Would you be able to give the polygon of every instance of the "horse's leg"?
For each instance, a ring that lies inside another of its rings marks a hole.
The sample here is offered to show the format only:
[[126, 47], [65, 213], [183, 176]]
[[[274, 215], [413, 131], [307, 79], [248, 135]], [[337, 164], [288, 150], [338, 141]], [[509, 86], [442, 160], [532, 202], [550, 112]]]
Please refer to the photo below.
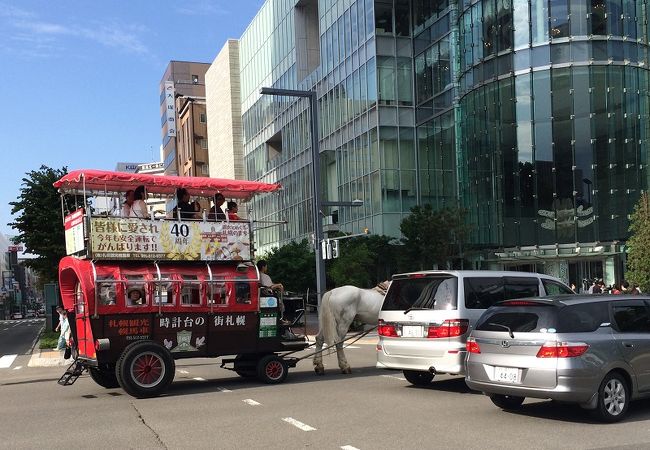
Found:
[[340, 342], [336, 344], [337, 356], [340, 369], [342, 374], [351, 374], [351, 368], [348, 363], [343, 349], [344, 343]]
[[318, 331], [320, 332], [316, 335], [316, 344], [315, 346], [316, 352], [313, 359], [313, 363], [316, 374], [320, 375], [324, 375], [325, 372], [322, 360], [322, 350], [324, 342], [324, 339], [322, 331]]

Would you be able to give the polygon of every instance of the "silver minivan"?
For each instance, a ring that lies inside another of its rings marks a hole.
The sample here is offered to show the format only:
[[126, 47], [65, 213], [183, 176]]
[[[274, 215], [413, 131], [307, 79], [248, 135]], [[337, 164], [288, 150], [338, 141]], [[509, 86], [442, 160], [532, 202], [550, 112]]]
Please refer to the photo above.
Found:
[[486, 309], [496, 303], [504, 300], [547, 295], [574, 294], [572, 290], [558, 279], [544, 274], [506, 271], [444, 271], [436, 270], [394, 275], [380, 312], [378, 327], [379, 341], [377, 345], [377, 368], [402, 369], [406, 380], [415, 385], [425, 385], [430, 383], [436, 373], [465, 374], [466, 340], [469, 332]]
[[520, 407], [526, 397], [546, 399], [580, 404], [583, 408], [592, 410], [599, 419], [608, 422], [620, 420], [625, 416], [630, 400], [650, 396], [650, 297], [623, 295], [602, 296], [582, 295], [505, 301], [488, 309], [480, 319], [466, 344], [468, 350], [466, 383], [472, 389], [484, 392], [499, 407], [510, 411]]

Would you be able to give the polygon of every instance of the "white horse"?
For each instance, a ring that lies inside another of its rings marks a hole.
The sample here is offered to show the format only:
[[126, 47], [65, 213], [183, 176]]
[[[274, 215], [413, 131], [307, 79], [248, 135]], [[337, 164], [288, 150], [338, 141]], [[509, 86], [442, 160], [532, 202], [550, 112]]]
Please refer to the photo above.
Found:
[[319, 311], [319, 322], [320, 328], [316, 338], [316, 353], [313, 360], [315, 372], [320, 375], [324, 375], [324, 367], [322, 361], [322, 352], [323, 344], [330, 346], [336, 344], [336, 348], [339, 366], [342, 373], [349, 374], [351, 370], [343, 351], [343, 342], [351, 324], [355, 318], [366, 324], [377, 325], [379, 313], [389, 282], [383, 282], [374, 288], [368, 289], [361, 289], [357, 287], [348, 285], [336, 288], [324, 294]]

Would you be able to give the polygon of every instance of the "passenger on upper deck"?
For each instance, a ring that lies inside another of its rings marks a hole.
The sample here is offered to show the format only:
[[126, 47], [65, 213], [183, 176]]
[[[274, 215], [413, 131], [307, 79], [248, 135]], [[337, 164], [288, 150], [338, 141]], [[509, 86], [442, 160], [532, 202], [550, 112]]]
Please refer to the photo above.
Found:
[[131, 212], [131, 208], [134, 201], [134, 191], [132, 190], [128, 190], [125, 194], [125, 201], [122, 206], [120, 216], [123, 217], [130, 217]]
[[173, 209], [174, 218], [178, 217], [178, 211], [180, 210], [181, 219], [201, 219], [200, 208], [200, 204], [196, 201], [191, 203], [189, 202], [190, 198], [188, 191], [184, 188], [178, 188], [177, 191], [177, 206]]
[[131, 206], [130, 211], [130, 217], [143, 218], [149, 218], [148, 207], [144, 200], [145, 196], [145, 186], [138, 186], [135, 190], [133, 195], [134, 200]]
[[223, 194], [217, 193], [214, 197], [214, 205], [211, 209], [208, 218], [209, 220], [213, 220], [222, 221], [226, 220], [226, 216], [223, 211], [222, 206], [225, 202], [225, 198]]
[[241, 220], [237, 213], [238, 211], [238, 207], [237, 203], [233, 201], [229, 201], [228, 203], [227, 201], [227, 206], [228, 220], [232, 221]]

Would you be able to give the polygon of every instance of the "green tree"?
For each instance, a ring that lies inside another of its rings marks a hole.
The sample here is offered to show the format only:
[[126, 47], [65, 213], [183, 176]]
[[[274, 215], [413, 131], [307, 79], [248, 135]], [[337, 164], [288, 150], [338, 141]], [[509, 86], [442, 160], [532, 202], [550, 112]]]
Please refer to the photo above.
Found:
[[647, 251], [650, 247], [650, 200], [647, 193], [643, 193], [640, 198], [631, 217], [631, 221], [629, 229], [631, 235], [627, 242], [629, 248], [627, 256], [627, 264], [628, 270], [626, 274], [626, 279], [639, 286], [642, 292], [650, 292], [650, 252]]
[[313, 292], [316, 285], [314, 253], [310, 249], [309, 242], [305, 239], [299, 242], [292, 242], [281, 247], [276, 248], [265, 254], [263, 258], [268, 262], [269, 270], [269, 274], [274, 282], [278, 282], [284, 284], [285, 290], [302, 293], [306, 292], [308, 288]]
[[453, 262], [462, 256], [462, 250], [467, 241], [470, 229], [465, 220], [465, 210], [453, 207], [442, 208], [434, 211], [430, 204], [411, 208], [411, 214], [402, 220], [400, 227], [403, 237], [404, 248], [402, 250], [402, 259], [408, 270], [417, 269], [421, 270], [430, 269], [437, 265], [440, 269], [452, 266]]
[[328, 288], [330, 288], [346, 285], [351, 285], [363, 288], [369, 287], [372, 282], [373, 256], [369, 250], [364, 238], [355, 238], [340, 241], [339, 248], [340, 256], [328, 263]]
[[10, 202], [12, 214], [16, 215], [15, 221], [8, 225], [18, 231], [15, 241], [24, 244], [27, 252], [35, 254], [37, 258], [26, 260], [24, 264], [38, 272], [44, 282], [56, 281], [58, 277], [58, 262], [65, 254], [65, 240], [59, 194], [52, 184], [67, 173], [67, 168], [55, 169], [42, 165], [39, 170], [28, 172], [22, 180], [22, 186], [17, 201]]
[[394, 254], [398, 246], [390, 244], [393, 238], [381, 235], [371, 235], [339, 240], [339, 258], [328, 261], [328, 288], [331, 288], [348, 284], [364, 288], [372, 287], [382, 281], [389, 279], [397, 270]]

